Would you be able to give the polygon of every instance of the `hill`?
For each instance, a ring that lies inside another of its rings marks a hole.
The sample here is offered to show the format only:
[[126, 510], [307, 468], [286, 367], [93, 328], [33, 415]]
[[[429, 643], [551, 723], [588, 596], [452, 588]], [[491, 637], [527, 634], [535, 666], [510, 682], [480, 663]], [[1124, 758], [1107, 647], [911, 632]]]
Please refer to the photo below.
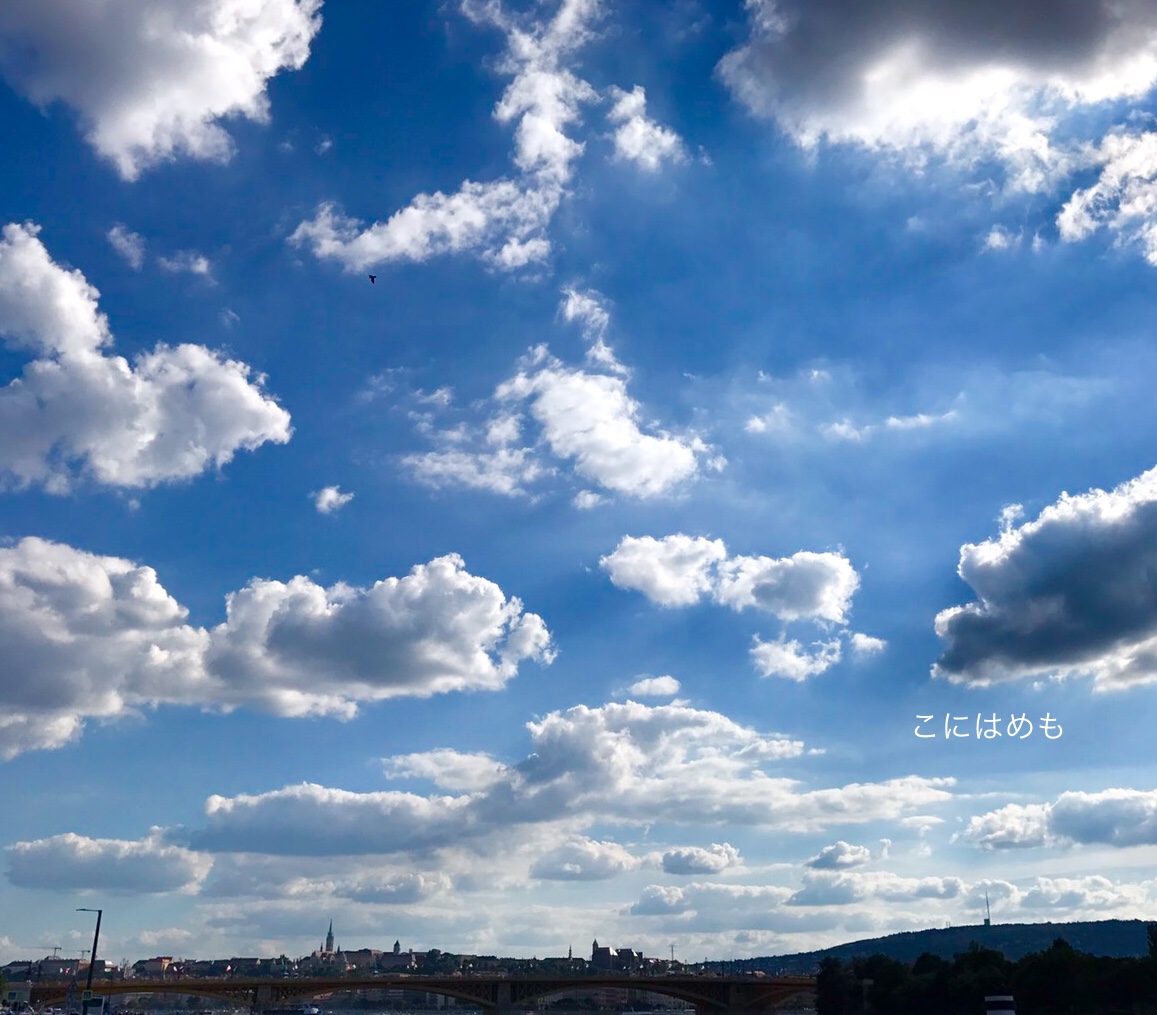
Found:
[[1119, 957], [1146, 955], [1148, 950], [1146, 922], [1139, 920], [1106, 920], [1064, 923], [973, 925], [899, 933], [888, 936], [852, 942], [817, 951], [758, 958], [751, 961], [749, 968], [780, 974], [812, 972], [827, 955], [849, 961], [853, 957], [880, 953], [903, 962], [911, 962], [926, 951], [947, 959], [967, 949], [973, 940], [983, 947], [999, 950], [1009, 959], [1014, 961], [1027, 954], [1047, 949], [1057, 937], [1064, 938], [1073, 948], [1090, 954]]

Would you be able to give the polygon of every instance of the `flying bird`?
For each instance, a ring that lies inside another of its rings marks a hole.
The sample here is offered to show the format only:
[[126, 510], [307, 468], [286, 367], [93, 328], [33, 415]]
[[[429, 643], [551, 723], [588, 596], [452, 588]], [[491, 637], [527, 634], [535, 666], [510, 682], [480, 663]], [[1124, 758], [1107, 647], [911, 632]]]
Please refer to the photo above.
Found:
[[371, 280], [371, 284], [376, 284], [376, 275], [368, 275], [370, 282]]

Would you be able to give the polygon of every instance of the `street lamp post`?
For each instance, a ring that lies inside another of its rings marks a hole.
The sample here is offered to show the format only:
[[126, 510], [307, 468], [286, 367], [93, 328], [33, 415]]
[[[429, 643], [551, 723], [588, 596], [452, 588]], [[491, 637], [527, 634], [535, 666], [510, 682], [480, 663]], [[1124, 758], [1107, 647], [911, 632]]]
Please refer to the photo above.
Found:
[[88, 1015], [88, 1010], [91, 1000], [92, 985], [95, 966], [101, 921], [103, 910], [80, 907], [75, 911], [95, 912], [97, 916], [92, 949], [90, 955], [85, 994], [82, 1004], [82, 1015]]

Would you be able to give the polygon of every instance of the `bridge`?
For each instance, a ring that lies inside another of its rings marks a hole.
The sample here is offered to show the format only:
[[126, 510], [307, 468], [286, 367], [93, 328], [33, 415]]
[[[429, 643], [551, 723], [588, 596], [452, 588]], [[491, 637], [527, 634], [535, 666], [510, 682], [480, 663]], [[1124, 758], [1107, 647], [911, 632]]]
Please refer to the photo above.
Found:
[[[514, 1015], [541, 1007], [547, 999], [577, 991], [612, 988], [656, 993], [692, 1005], [697, 1015], [758, 1015], [774, 1011], [794, 999], [814, 998], [815, 978], [807, 977], [718, 976], [624, 974], [600, 976], [473, 975], [467, 976], [386, 975], [363, 977], [259, 979], [236, 978], [94, 981], [94, 996], [159, 993], [217, 998], [248, 1008], [252, 1015], [261, 1015], [266, 1009], [294, 1004], [335, 993], [362, 990], [398, 990], [438, 994], [453, 998], [463, 1006], [481, 1009], [484, 1015]], [[35, 983], [30, 990], [31, 1005], [58, 1004], [76, 993], [76, 983]]]

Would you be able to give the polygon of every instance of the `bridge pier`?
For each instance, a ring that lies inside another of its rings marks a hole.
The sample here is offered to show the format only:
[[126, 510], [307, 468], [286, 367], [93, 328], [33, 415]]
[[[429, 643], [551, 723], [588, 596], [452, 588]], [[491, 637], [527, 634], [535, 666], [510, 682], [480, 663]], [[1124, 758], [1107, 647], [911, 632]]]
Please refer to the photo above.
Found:
[[495, 1004], [492, 1010], [493, 1015], [511, 1015], [514, 1009], [511, 986], [509, 982], [501, 982], [496, 985], [495, 996]]
[[250, 1005], [250, 1015], [261, 1015], [265, 1008], [272, 1006], [273, 996], [273, 989], [271, 985], [261, 985], [252, 990]]

